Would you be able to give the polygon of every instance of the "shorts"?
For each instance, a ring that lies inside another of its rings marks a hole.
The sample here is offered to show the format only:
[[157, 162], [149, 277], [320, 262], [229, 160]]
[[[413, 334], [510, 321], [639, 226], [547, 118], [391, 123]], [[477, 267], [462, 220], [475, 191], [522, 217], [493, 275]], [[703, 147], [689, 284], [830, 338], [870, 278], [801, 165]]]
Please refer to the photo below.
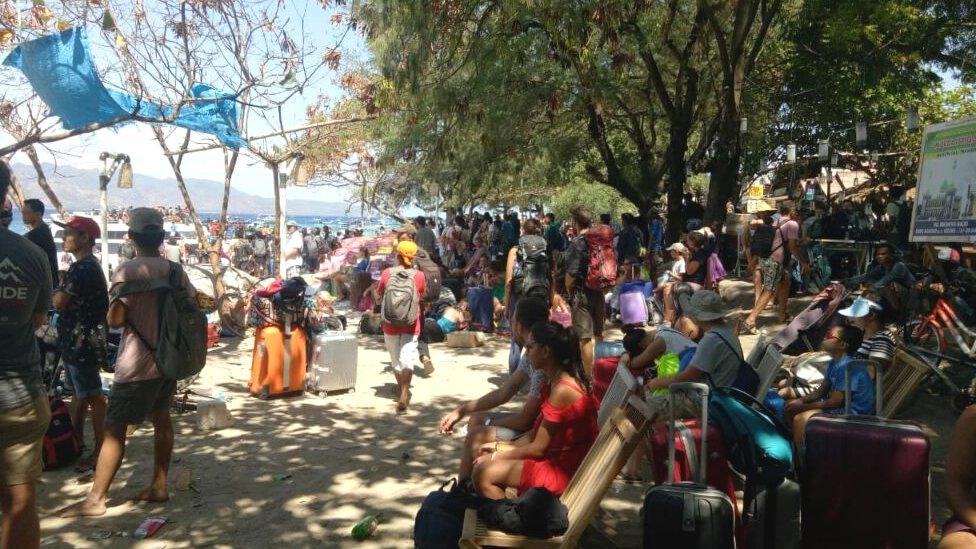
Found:
[[[519, 431], [503, 426], [490, 425], [489, 428], [495, 429], [495, 440], [508, 442], [516, 440], [523, 435], [526, 431]], [[492, 414], [488, 416], [492, 419], [492, 422], [511, 416], [512, 414], [497, 413], [499, 414]]]
[[418, 347], [418, 336], [411, 334], [406, 334], [396, 335], [384, 334], [385, 344], [391, 358], [391, 366], [396, 371], [412, 370], [413, 366], [419, 362]]
[[176, 380], [161, 378], [113, 384], [106, 414], [107, 420], [117, 424], [133, 425], [142, 423], [150, 414], [158, 410], [168, 408], [176, 391]]
[[32, 483], [38, 479], [42, 470], [42, 440], [49, 426], [51, 416], [49, 400], [44, 394], [35, 397], [31, 403], [15, 408], [0, 410], [0, 483], [4, 486]]
[[942, 528], [942, 535], [943, 537], [960, 532], [967, 533], [976, 537], [976, 530], [970, 527], [960, 520], [957, 516], [953, 515], [944, 524]]
[[775, 291], [783, 279], [785, 270], [782, 262], [776, 261], [770, 258], [763, 258], [759, 260], [759, 266], [762, 276], [762, 290], [771, 292]]
[[602, 337], [606, 313], [605, 296], [601, 290], [583, 289], [574, 289], [570, 296], [570, 304], [573, 330], [581, 340], [587, 340], [596, 337]]
[[75, 398], [83, 399], [93, 397], [102, 394], [102, 383], [97, 366], [76, 366], [65, 362], [65, 385], [67, 389], [71, 391]]

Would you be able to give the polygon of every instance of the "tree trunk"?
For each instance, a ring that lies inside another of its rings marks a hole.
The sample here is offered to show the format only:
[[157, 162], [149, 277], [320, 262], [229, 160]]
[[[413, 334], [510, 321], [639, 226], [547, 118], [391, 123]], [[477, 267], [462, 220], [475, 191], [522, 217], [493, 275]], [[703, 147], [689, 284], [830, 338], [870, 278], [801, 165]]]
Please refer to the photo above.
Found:
[[715, 155], [712, 161], [708, 195], [705, 207], [705, 214], [704, 223], [709, 224], [716, 221], [723, 222], [726, 215], [726, 203], [731, 199], [735, 201], [739, 193], [739, 166], [741, 155], [741, 143], [739, 125], [739, 117], [731, 114], [723, 116], [715, 146]]
[[[222, 250], [223, 241], [226, 234], [229, 200], [232, 178], [235, 170], [239, 152], [235, 150], [227, 160], [225, 148], [225, 176], [221, 210], [220, 217], [220, 231], [214, 245], [217, 250]], [[225, 290], [223, 283], [222, 276], [215, 276], [215, 292], [217, 295], [217, 299], [224, 294]], [[213, 262], [211, 259], [211, 265], [213, 268]], [[218, 258], [218, 268], [219, 266], [219, 256]]]
[[669, 144], [667, 151], [668, 171], [667, 194], [668, 200], [667, 219], [665, 237], [666, 243], [679, 241], [681, 235], [684, 231], [684, 215], [682, 211], [682, 201], [687, 178], [685, 154], [691, 125], [685, 120], [672, 121]]
[[[217, 280], [221, 279], [220, 258], [220, 249], [210, 245], [207, 234], [204, 228], [190, 196], [181, 170], [182, 154], [170, 155], [162, 129], [154, 125], [153, 130], [156, 138], [167, 158], [175, 177], [177, 184], [194, 226], [198, 241], [199, 248], [208, 252], [208, 256], [215, 280], [215, 303], [221, 296], [217, 289]], [[182, 149], [186, 148], [185, 144]]]
[[23, 152], [28, 156], [36, 172], [38, 185], [43, 191], [53, 207], [57, 210], [59, 214], [63, 219], [68, 216], [67, 212], [48, 182], [41, 163], [33, 145], [25, 148]]

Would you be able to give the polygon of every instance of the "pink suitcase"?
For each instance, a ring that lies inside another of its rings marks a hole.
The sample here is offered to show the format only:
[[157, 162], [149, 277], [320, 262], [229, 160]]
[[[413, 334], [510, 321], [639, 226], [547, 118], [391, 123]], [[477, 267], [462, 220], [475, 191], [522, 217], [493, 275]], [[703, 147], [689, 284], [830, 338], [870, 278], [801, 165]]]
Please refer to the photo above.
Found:
[[[817, 415], [808, 422], [804, 437], [801, 522], [804, 547], [811, 548], [911, 549], [928, 547], [930, 513], [930, 441], [919, 426], [911, 422], [887, 420], [872, 416], [845, 416]], [[881, 387], [881, 374], [876, 380]], [[882, 410], [880, 399], [875, 404]]]

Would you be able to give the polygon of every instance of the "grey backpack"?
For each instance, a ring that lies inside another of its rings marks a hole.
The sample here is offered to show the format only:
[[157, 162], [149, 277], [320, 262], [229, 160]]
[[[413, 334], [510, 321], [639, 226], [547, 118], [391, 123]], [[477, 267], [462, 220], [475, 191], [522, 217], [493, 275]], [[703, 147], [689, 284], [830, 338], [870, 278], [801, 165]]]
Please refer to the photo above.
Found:
[[199, 373], [206, 363], [207, 347], [207, 320], [194, 299], [190, 298], [186, 289], [182, 283], [182, 268], [171, 261], [169, 275], [165, 278], [124, 282], [112, 291], [112, 300], [127, 295], [154, 291], [158, 296], [159, 334], [157, 346], [153, 347], [147, 340], [131, 323], [127, 323], [127, 327], [132, 330], [152, 353], [159, 371], [164, 378], [179, 380], [191, 377]]
[[413, 269], [397, 269], [391, 275], [386, 285], [382, 303], [381, 316], [383, 321], [394, 326], [412, 326], [416, 321], [419, 315], [419, 302], [415, 282], [417, 271]]

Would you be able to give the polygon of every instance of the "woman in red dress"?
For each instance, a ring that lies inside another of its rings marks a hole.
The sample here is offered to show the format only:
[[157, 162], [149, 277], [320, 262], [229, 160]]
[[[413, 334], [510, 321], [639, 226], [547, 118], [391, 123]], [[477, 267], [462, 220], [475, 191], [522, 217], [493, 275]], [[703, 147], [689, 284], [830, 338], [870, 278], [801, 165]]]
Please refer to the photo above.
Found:
[[583, 370], [578, 339], [571, 331], [554, 322], [543, 322], [535, 325], [525, 346], [531, 366], [545, 373], [549, 383], [542, 387], [542, 407], [530, 437], [523, 437], [524, 443], [502, 449], [493, 443], [482, 449], [486, 452], [474, 462], [473, 479], [479, 492], [487, 498], [504, 499], [506, 487], [517, 488], [520, 494], [533, 487], [544, 487], [559, 496], [563, 492], [598, 435], [597, 419], [598, 403], [590, 392], [589, 383]]

